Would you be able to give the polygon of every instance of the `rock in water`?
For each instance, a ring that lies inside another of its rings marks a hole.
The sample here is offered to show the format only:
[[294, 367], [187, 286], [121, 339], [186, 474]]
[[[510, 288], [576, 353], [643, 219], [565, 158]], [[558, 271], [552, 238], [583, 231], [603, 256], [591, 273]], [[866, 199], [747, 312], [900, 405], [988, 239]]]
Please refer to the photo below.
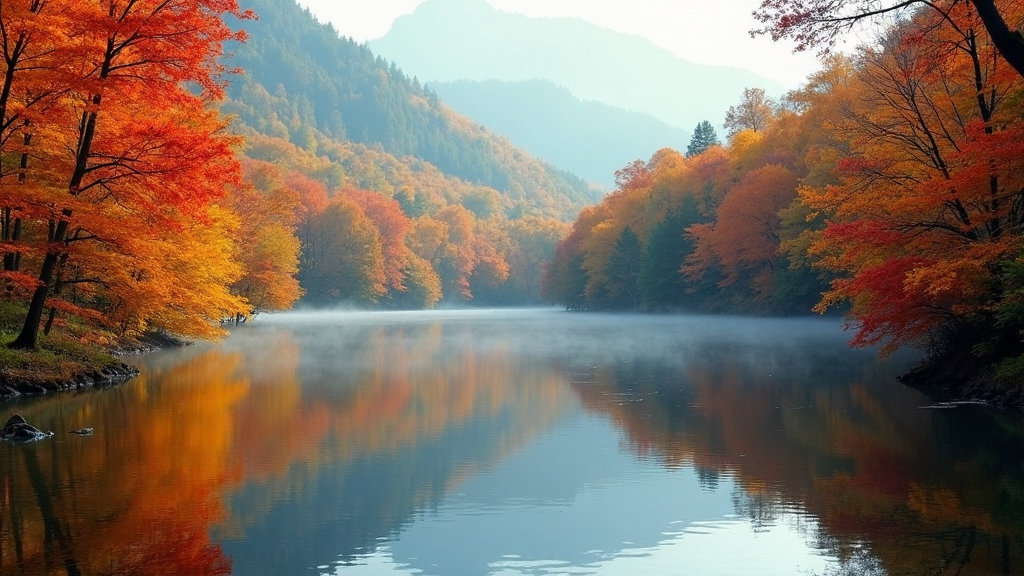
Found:
[[26, 420], [19, 414], [15, 414], [8, 420], [0, 430], [0, 439], [21, 442], [33, 441], [52, 436], [52, 433], [44, 432], [28, 424]]

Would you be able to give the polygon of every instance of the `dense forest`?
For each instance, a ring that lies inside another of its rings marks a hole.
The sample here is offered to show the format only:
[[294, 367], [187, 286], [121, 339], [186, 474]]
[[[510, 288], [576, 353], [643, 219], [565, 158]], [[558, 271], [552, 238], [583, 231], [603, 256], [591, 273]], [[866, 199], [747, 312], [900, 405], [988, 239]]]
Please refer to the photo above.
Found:
[[[549, 257], [568, 220], [601, 192], [577, 178], [537, 160], [442, 105], [433, 93], [290, 2], [253, 2], [237, 6], [233, 0], [174, 0], [170, 2], [133, 2], [113, 11], [69, 1], [2, 5], [0, 17], [6, 72], [0, 92], [0, 232], [3, 333], [13, 348], [36, 349], [43, 333], [52, 348], [105, 343], [158, 330], [188, 337], [216, 337], [225, 321], [293, 307], [299, 299], [311, 305], [373, 305], [420, 308], [446, 302], [539, 303], [540, 262]], [[31, 374], [34, 361], [15, 361]]]
[[232, 129], [246, 138], [244, 167], [261, 175], [250, 179], [261, 184], [263, 193], [279, 190], [293, 197], [294, 226], [300, 242], [298, 276], [306, 304], [428, 308], [443, 300], [456, 303], [505, 304], [539, 303], [540, 263], [552, 254], [555, 241], [581, 207], [597, 199], [601, 191], [574, 176], [535, 159], [494, 134], [445, 108], [435, 94], [362, 46], [342, 37], [292, 2], [246, 0], [241, 4], [261, 15], [257, 22], [246, 22], [247, 41], [232, 46], [231, 64], [241, 66], [220, 109], [232, 119]]
[[[287, 139], [307, 148], [315, 143], [314, 131], [319, 137], [371, 146], [376, 145], [395, 158], [413, 157], [426, 161], [447, 175], [497, 190], [511, 199], [570, 217], [582, 204], [596, 200], [596, 192], [579, 178], [531, 158], [511, 146], [507, 141], [452, 113], [435, 94], [401, 72], [396, 65], [374, 55], [366, 46], [341, 37], [331, 26], [318, 23], [309, 12], [293, 2], [277, 0], [241, 0], [240, 6], [254, 10], [260, 19], [243, 24], [248, 37], [244, 44], [229, 46], [230, 64], [243, 70], [241, 77], [232, 79], [228, 97], [245, 105], [231, 112], [262, 133]], [[267, 100], [259, 88], [287, 102], [275, 103]]]
[[[857, 346], [879, 345], [884, 354], [907, 344], [925, 347], [933, 369], [956, 384], [986, 382], [976, 393], [1018, 396], [1024, 371], [1024, 298], [1021, 227], [1024, 222], [1024, 82], [989, 35], [987, 24], [971, 2], [923, 6], [889, 29], [877, 45], [866, 46], [853, 56], [832, 55], [802, 88], [775, 102], [758, 89], [749, 89], [726, 116], [727, 146], [692, 147], [688, 156], [664, 149], [648, 161], [637, 161], [618, 172], [618, 189], [596, 206], [585, 209], [557, 250], [544, 285], [549, 298], [571, 309], [670, 309], [722, 312], [792, 313], [837, 310], [847, 313]], [[805, 41], [827, 37], [826, 21], [807, 14], [802, 21], [782, 8], [762, 14], [777, 35], [802, 34]], [[1023, 7], [1017, 5], [1001, 14], [1007, 21], [1021, 22]]]

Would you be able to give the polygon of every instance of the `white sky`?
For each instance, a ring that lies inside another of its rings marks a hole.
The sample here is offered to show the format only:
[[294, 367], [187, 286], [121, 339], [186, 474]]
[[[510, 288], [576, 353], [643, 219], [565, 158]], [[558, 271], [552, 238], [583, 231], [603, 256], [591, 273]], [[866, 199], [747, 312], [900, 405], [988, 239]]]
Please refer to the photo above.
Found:
[[[814, 54], [792, 54], [792, 44], [786, 42], [774, 43], [766, 37], [750, 38], [749, 29], [759, 26], [750, 14], [760, 5], [761, 0], [486, 0], [495, 8], [534, 17], [575, 17], [619, 32], [643, 36], [659, 47], [669, 50], [685, 60], [696, 63], [733, 66], [752, 70], [778, 82], [788, 89], [797, 87], [811, 73], [819, 68]], [[300, 4], [307, 7], [322, 21], [329, 21], [343, 35], [361, 42], [379, 38], [386, 34], [395, 18], [412, 12], [423, 0], [298, 0]]]

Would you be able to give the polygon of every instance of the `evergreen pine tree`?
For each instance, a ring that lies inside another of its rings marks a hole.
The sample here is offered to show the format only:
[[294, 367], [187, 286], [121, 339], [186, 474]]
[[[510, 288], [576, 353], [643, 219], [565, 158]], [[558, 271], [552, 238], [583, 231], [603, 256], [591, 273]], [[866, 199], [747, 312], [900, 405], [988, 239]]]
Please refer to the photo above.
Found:
[[689, 226], [707, 220], [701, 215], [696, 197], [688, 196], [683, 199], [681, 206], [669, 212], [664, 219], [653, 227], [641, 262], [639, 282], [641, 307], [646, 310], [669, 310], [695, 307], [692, 294], [687, 291], [690, 287], [680, 270], [687, 257], [691, 254], [694, 248], [694, 242], [685, 232]]
[[638, 282], [640, 274], [640, 266], [643, 250], [639, 237], [626, 225], [620, 234], [614, 246], [606, 268], [606, 275], [608, 279], [609, 307], [616, 308], [638, 309], [640, 302], [640, 296]]
[[692, 157], [700, 154], [713, 146], [722, 144], [718, 138], [717, 134], [712, 125], [709, 121], [705, 120], [699, 123], [695, 128], [686, 152], [686, 157]]
[[685, 259], [693, 249], [693, 241], [684, 236], [685, 228], [691, 224], [682, 214], [674, 211], [668, 214], [665, 219], [652, 228], [648, 246], [641, 261], [639, 284], [641, 305], [646, 310], [663, 310], [681, 307], [685, 298], [685, 280], [680, 270]]

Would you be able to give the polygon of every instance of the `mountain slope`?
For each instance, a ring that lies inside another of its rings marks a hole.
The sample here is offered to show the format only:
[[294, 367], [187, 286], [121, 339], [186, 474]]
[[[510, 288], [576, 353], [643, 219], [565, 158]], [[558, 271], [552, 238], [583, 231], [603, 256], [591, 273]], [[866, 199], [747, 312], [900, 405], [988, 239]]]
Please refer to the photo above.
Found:
[[650, 158], [654, 152], [663, 147], [685, 149], [689, 136], [686, 131], [672, 127], [646, 114], [623, 110], [597, 102], [581, 101], [565, 89], [546, 81], [509, 82], [492, 80], [486, 81], [433, 82], [429, 85], [446, 103], [459, 112], [503, 135], [532, 154], [610, 189], [614, 188], [614, 172], [633, 160]]
[[[558, 211], [563, 217], [594, 200], [599, 193], [580, 179], [518, 151], [508, 141], [456, 114], [439, 101], [438, 97], [364, 46], [340, 37], [332, 27], [318, 23], [309, 12], [291, 0], [241, 0], [242, 9], [254, 9], [260, 20], [244, 22], [249, 36], [248, 42], [234, 48], [230, 64], [244, 70], [242, 78], [235, 78], [229, 94], [242, 110], [234, 110], [251, 127], [267, 135], [282, 137], [307, 148], [314, 143], [313, 131], [339, 141], [380, 147], [385, 152], [399, 158], [410, 157], [429, 162], [447, 175], [472, 183], [493, 188], [515, 201], [543, 207], [545, 212]], [[267, 96], [282, 97], [290, 103], [289, 110], [279, 109], [282, 98], [271, 101]]]
[[369, 43], [371, 50], [401, 64], [404, 70], [426, 82], [497, 79], [511, 81], [543, 79], [568, 88], [575, 96], [630, 110], [646, 112], [675, 127], [690, 130], [704, 118], [719, 126], [729, 105], [738, 102], [744, 87], [758, 86], [776, 94], [782, 89], [767, 79], [741, 69], [691, 64], [639, 37], [620, 34], [574, 19], [535, 19], [494, 10], [485, 0], [426, 0], [412, 14], [398, 18], [386, 36]]

